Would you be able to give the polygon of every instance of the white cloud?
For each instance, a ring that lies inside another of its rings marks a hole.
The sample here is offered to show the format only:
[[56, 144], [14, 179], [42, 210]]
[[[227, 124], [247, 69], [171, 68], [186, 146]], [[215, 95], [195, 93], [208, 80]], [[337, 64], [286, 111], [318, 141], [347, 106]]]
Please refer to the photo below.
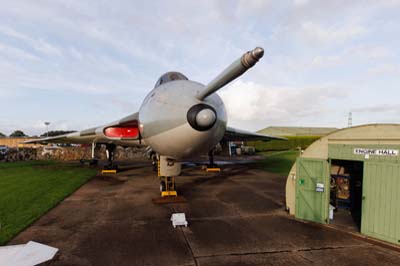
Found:
[[385, 47], [381, 45], [380, 46], [376, 45], [359, 45], [361, 46], [356, 46], [351, 49], [348, 54], [353, 54], [361, 58], [373, 60], [380, 59], [385, 59], [389, 57], [394, 56], [394, 53], [386, 47]]
[[400, 64], [384, 63], [371, 68], [367, 71], [371, 74], [379, 76], [380, 75], [386, 75], [399, 76], [400, 74]]
[[314, 57], [311, 63], [312, 66], [315, 67], [320, 68], [333, 67], [341, 65], [345, 62], [345, 58], [339, 55], [333, 55], [323, 56], [317, 55], [319, 56]]
[[62, 50], [59, 48], [43, 39], [36, 40], [32, 40], [32, 38], [30, 42], [34, 49], [43, 54], [53, 56], [62, 56], [63, 54]]
[[[61, 120], [59, 121], [54, 121], [49, 123], [48, 129], [49, 131], [56, 130], [76, 130], [73, 128], [71, 128], [69, 123], [67, 122], [69, 121]], [[35, 120], [37, 121], [33, 121], [31, 127], [35, 130], [36, 134], [42, 134], [47, 131], [47, 127], [44, 123], [49, 121], [41, 120]]]
[[[14, 130], [22, 130], [26, 134], [30, 136], [36, 135], [38, 136], [45, 133], [47, 129], [44, 123], [46, 121], [44, 120], [24, 121], [24, 123], [14, 121], [10, 121], [7, 119], [0, 119], [0, 132], [7, 135], [11, 134]], [[60, 120], [58, 121], [52, 121], [49, 126], [49, 131], [56, 130], [65, 130], [63, 131], [72, 130], [82, 129], [85, 127], [80, 124], [73, 121]]]
[[324, 119], [324, 115], [333, 111], [327, 105], [328, 101], [346, 98], [348, 94], [345, 90], [328, 87], [315, 88], [287, 87], [281, 87], [265, 86], [251, 82], [245, 82], [238, 80], [219, 93], [226, 105], [229, 121], [259, 121], [270, 124], [291, 124], [296, 123], [300, 124], [310, 119]]
[[309, 21], [302, 23], [301, 28], [302, 34], [308, 39], [312, 41], [316, 41], [324, 43], [338, 43], [349, 40], [356, 37], [366, 33], [367, 29], [360, 25], [351, 25], [353, 24], [346, 25], [326, 26]]
[[363, 64], [366, 62], [372, 62], [375, 64], [383, 60], [386, 60], [390, 57], [395, 55], [392, 51], [385, 47], [377, 45], [356, 45], [347, 47], [342, 51], [337, 51], [333, 54], [325, 55], [318, 55], [313, 58], [311, 62], [311, 67], [320, 68], [324, 68], [335, 67], [344, 65], [357, 64], [355, 63]]
[[51, 44], [42, 38], [36, 39], [32, 38], [27, 35], [17, 31], [13, 28], [2, 25], [0, 25], [0, 34], [4, 34], [17, 39], [21, 40], [22, 42], [27, 44], [36, 51], [45, 55], [55, 55], [60, 56], [62, 55], [62, 51], [57, 47]]
[[7, 45], [0, 43], [0, 58], [10, 58], [11, 61], [16, 59], [19, 60], [25, 61], [26, 60], [31, 60], [36, 61], [41, 59], [37, 56], [31, 53], [25, 51], [21, 49]]
[[303, 6], [308, 4], [309, 2], [309, 0], [295, 0], [293, 1], [295, 6]]
[[[135, 109], [161, 73], [171, 70], [181, 71], [191, 79], [206, 83], [247, 50], [259, 45], [266, 49], [265, 57], [237, 83], [220, 92], [226, 99], [231, 121], [248, 128], [255, 128], [260, 118], [265, 123], [295, 124], [332, 123], [341, 119], [335, 110], [340, 102], [333, 87], [344, 88], [354, 87], [364, 89], [361, 100], [366, 104], [373, 102], [386, 102], [388, 86], [393, 92], [400, 83], [395, 77], [400, 76], [399, 56], [397, 52], [399, 31], [398, 6], [394, 1], [320, 1], [298, 0], [278, 1], [242, 0], [230, 2], [218, 1], [161, 1], [149, 2], [131, 1], [90, 3], [79, 1], [43, 1], [39, 3], [21, 0], [4, 2], [0, 11], [0, 99], [10, 106], [23, 106], [26, 101], [43, 103], [66, 96], [81, 100], [86, 109], [72, 108], [70, 115], [82, 129], [84, 124], [92, 121], [90, 116], [85, 114], [102, 112], [101, 121]], [[30, 119], [33, 121], [43, 113], [51, 113], [50, 107], [42, 103], [41, 111], [32, 112]], [[7, 114], [11, 121], [24, 121], [25, 112]], [[341, 94], [347, 103], [360, 101], [360, 96]], [[383, 74], [392, 76], [390, 85], [376, 76]], [[70, 104], [65, 103], [62, 110], [70, 110]], [[0, 122], [0, 129], [10, 122]], [[365, 75], [367, 68], [372, 75]]]
[[0, 25], [0, 33], [6, 35], [19, 39], [25, 40], [29, 39], [26, 35], [19, 32], [9, 27], [3, 26], [5, 25]]
[[400, 114], [400, 107], [399, 105], [391, 104], [375, 104], [377, 105], [372, 105], [361, 107], [356, 108], [352, 109], [353, 112], [362, 113], [384, 113], [393, 112], [399, 114]]

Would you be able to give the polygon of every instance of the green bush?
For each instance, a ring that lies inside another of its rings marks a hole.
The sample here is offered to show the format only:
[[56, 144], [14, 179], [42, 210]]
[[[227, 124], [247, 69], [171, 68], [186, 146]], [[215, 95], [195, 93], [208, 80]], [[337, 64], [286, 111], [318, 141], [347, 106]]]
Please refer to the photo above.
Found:
[[303, 149], [305, 149], [316, 140], [320, 138], [320, 136], [291, 136], [289, 137], [285, 137], [289, 140], [286, 141], [282, 140], [273, 140], [268, 142], [258, 141], [249, 141], [246, 145], [250, 146], [254, 146], [258, 152], [261, 151], [276, 151], [291, 150], [298, 149], [296, 148], [300, 147]]

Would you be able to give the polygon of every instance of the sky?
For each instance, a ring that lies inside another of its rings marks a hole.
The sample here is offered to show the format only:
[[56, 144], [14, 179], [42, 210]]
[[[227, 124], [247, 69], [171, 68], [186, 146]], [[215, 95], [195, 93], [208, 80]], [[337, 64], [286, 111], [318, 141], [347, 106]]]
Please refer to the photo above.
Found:
[[352, 111], [353, 125], [372, 123], [400, 123], [400, 0], [358, 1], [319, 1], [305, 0], [271, 1], [249, 0], [215, 1], [45, 1], [1, 1], [0, 16], [0, 132], [8, 135], [19, 128], [29, 135], [41, 134], [46, 131], [45, 121], [51, 122], [48, 130], [79, 130], [116, 120], [138, 110], [142, 101], [160, 76], [167, 71], [180, 71], [190, 79], [206, 84], [245, 52], [259, 46], [265, 49], [265, 55], [256, 66], [217, 93], [224, 99], [228, 115], [228, 125], [253, 131], [270, 126], [308, 126], [347, 127], [348, 115]]

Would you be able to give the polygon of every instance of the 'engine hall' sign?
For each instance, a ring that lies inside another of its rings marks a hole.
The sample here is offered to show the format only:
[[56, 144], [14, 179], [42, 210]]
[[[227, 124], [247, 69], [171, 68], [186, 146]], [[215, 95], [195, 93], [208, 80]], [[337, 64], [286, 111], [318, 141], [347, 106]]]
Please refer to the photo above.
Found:
[[391, 149], [377, 149], [359, 148], [355, 148], [354, 150], [354, 154], [359, 155], [368, 155], [387, 156], [398, 156], [399, 154], [399, 150]]

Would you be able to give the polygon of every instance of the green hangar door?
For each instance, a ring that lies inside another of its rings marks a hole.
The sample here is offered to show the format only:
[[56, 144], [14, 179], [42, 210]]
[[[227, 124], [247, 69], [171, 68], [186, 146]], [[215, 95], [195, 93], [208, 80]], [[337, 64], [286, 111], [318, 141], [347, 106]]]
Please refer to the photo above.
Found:
[[363, 197], [362, 204], [362, 210], [361, 233], [390, 242], [400, 244], [400, 238], [400, 163], [389, 163], [366, 161], [364, 165]]
[[329, 182], [328, 161], [321, 159], [315, 159], [299, 157], [296, 163], [297, 167], [296, 188], [296, 195], [295, 216], [300, 219], [322, 223], [328, 223], [328, 217]]

